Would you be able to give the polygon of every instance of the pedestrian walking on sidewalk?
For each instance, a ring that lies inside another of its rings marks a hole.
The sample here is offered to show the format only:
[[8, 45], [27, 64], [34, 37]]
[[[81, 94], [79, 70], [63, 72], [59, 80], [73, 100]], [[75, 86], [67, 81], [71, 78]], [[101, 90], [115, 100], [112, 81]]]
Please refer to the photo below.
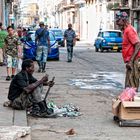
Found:
[[64, 45], [66, 40], [67, 52], [67, 58], [68, 62], [72, 62], [73, 54], [73, 47], [75, 46], [76, 40], [76, 36], [75, 32], [72, 28], [72, 24], [68, 24], [68, 28], [64, 33]]
[[116, 23], [122, 31], [123, 33], [122, 53], [123, 58], [126, 65], [126, 73], [125, 84], [125, 88], [128, 87], [133, 87], [137, 88], [137, 92], [138, 90], [139, 85], [140, 71], [140, 41], [137, 33], [133, 26], [128, 22], [128, 14], [125, 12], [117, 12], [116, 15]]
[[40, 109], [36, 111], [40, 111], [40, 113], [48, 113], [47, 110], [47, 108], [46, 101], [44, 101], [42, 96], [43, 94], [43, 85], [51, 86], [51, 88], [54, 84], [54, 82], [50, 81], [48, 81], [48, 75], [43, 76], [41, 79], [42, 80], [37, 80], [37, 79], [33, 77], [34, 69], [34, 63], [32, 60], [28, 59], [27, 59], [23, 61], [22, 66], [22, 70], [17, 74], [15, 76], [11, 82], [9, 89], [8, 98], [10, 101], [10, 102], [9, 106], [14, 107], [12, 108], [22, 110], [27, 109], [32, 106], [34, 109], [32, 110], [35, 110], [36, 106], [40, 107], [38, 108]]
[[0, 24], [0, 66], [3, 66], [4, 64], [3, 50], [5, 42], [4, 42], [6, 37], [8, 33], [3, 29], [2, 24], [1, 22]]
[[39, 67], [38, 72], [45, 72], [47, 57], [48, 57], [48, 53], [50, 50], [50, 43], [49, 32], [45, 27], [44, 23], [42, 22], [41, 21], [39, 25], [40, 27], [36, 32], [35, 34], [36, 38], [35, 40], [37, 45], [37, 50], [36, 55], [37, 53], [36, 59]]
[[18, 72], [21, 71], [21, 67], [23, 59], [23, 46], [24, 46], [21, 40], [21, 39], [23, 36], [21, 27], [18, 27], [17, 29], [17, 33], [20, 45], [19, 43], [18, 48], [18, 55], [17, 66], [17, 70]]
[[17, 65], [18, 53], [18, 45], [20, 45], [20, 42], [17, 35], [15, 33], [13, 28], [11, 27], [13, 26], [8, 26], [7, 28], [8, 34], [5, 40], [4, 55], [6, 59], [7, 63], [7, 75], [6, 80], [8, 81], [12, 79], [10, 78], [13, 78], [16, 72]]

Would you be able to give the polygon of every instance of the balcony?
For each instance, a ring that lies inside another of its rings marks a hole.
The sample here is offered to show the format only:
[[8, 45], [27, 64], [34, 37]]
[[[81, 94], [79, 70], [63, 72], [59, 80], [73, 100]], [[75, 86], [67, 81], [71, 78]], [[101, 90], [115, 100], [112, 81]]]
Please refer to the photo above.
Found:
[[133, 11], [140, 11], [140, 6], [139, 6], [135, 8], [132, 8]]
[[129, 10], [130, 9], [129, 5], [129, 1], [127, 0], [122, 0], [121, 7], [122, 11], [123, 9], [126, 10], [124, 9], [128, 10], [127, 9]]
[[121, 4], [119, 3], [108, 2], [107, 9], [110, 10], [119, 10], [121, 8]]
[[127, 3], [122, 2], [124, 3], [120, 2], [115, 2], [117, 3], [109, 3], [108, 6], [109, 8], [107, 9], [116, 10], [129, 10], [130, 8], [128, 3], [126, 2]]
[[67, 4], [69, 5], [65, 5], [64, 4], [63, 9], [65, 9], [75, 8], [75, 5], [73, 4]]
[[65, 9], [75, 8], [75, 5], [73, 0], [69, 1], [71, 2], [63, 1], [57, 6], [59, 10], [60, 11], [67, 10]]

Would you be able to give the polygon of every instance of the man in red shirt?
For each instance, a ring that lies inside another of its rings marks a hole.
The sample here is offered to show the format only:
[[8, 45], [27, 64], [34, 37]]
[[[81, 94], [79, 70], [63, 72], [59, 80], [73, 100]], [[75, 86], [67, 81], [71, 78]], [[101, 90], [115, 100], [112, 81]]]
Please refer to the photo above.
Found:
[[133, 87], [137, 88], [137, 92], [138, 90], [139, 85], [140, 71], [140, 41], [137, 33], [134, 28], [128, 21], [128, 16], [126, 12], [117, 12], [116, 15], [116, 23], [122, 31], [123, 33], [122, 53], [122, 54], [124, 62], [126, 65], [126, 73], [125, 84], [125, 88], [128, 87]]

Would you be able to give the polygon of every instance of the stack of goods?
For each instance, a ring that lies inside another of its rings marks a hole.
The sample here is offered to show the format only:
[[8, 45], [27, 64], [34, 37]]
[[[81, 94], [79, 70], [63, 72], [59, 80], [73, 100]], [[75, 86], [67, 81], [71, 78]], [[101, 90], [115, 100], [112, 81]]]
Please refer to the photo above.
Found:
[[113, 114], [119, 118], [119, 120], [140, 120], [140, 95], [136, 93], [136, 88], [127, 88], [116, 98], [118, 99], [113, 99], [112, 102], [112, 110]]

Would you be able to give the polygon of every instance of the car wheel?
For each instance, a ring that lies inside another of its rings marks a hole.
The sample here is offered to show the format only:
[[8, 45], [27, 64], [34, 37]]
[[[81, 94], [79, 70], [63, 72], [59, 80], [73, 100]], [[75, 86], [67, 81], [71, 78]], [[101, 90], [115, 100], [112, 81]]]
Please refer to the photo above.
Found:
[[95, 47], [95, 52], [98, 52], [99, 50], [99, 49]]
[[120, 52], [120, 49], [118, 49], [117, 52]]
[[59, 57], [55, 59], [55, 60], [59, 61]]

